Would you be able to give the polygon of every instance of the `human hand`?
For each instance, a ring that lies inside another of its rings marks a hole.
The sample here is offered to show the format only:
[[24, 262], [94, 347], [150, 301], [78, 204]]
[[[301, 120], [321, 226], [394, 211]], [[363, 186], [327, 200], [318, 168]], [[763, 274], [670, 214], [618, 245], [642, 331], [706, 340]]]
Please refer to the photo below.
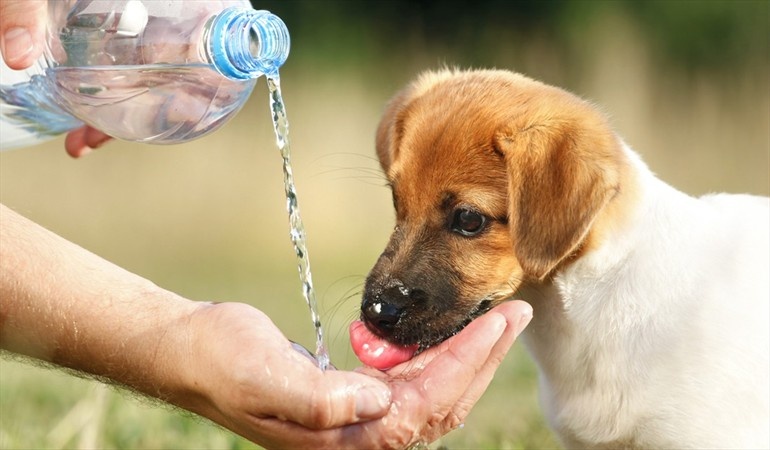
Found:
[[488, 387], [497, 369], [515, 340], [532, 319], [532, 307], [525, 302], [517, 300], [501, 304], [472, 322], [458, 334], [408, 361], [394, 367], [383, 373], [373, 368], [365, 368], [362, 372], [387, 381], [391, 388], [393, 401], [387, 416], [379, 420], [351, 427], [352, 434], [366, 437], [358, 448], [404, 448], [416, 444], [428, 444], [461, 425], [473, 407]]
[[460, 425], [490, 382], [494, 373], [516, 337], [531, 319], [531, 307], [522, 301], [505, 303], [473, 322], [456, 336], [412, 359], [383, 373], [370, 367], [355, 371], [321, 371], [303, 355], [293, 350], [291, 344], [265, 315], [248, 305], [225, 303], [200, 307], [189, 323], [191, 336], [187, 364], [191, 369], [185, 384], [197, 393], [174, 401], [180, 406], [198, 413], [247, 438], [266, 447], [319, 448], [403, 448], [418, 442], [430, 442]]
[[264, 313], [248, 305], [235, 303], [221, 303], [201, 305], [189, 320], [190, 344], [184, 364], [189, 367], [183, 385], [189, 386], [194, 395], [171, 400], [184, 408], [195, 412], [255, 442], [269, 447], [282, 446], [315, 446], [317, 441], [307, 434], [302, 441], [290, 433], [273, 433], [285, 424], [312, 434], [314, 430], [327, 429], [380, 417], [385, 414], [390, 404], [390, 391], [385, 383], [360, 373], [330, 370], [323, 372], [303, 354], [294, 350], [291, 343]]
[[[0, 52], [7, 66], [12, 69], [21, 70], [28, 68], [42, 55], [45, 44], [45, 26], [47, 18], [47, 2], [43, 1], [13, 0], [1, 0], [0, 5]], [[65, 149], [69, 155], [75, 158], [82, 156], [99, 147], [112, 138], [104, 133], [89, 126], [84, 126], [68, 133], [65, 142]]]

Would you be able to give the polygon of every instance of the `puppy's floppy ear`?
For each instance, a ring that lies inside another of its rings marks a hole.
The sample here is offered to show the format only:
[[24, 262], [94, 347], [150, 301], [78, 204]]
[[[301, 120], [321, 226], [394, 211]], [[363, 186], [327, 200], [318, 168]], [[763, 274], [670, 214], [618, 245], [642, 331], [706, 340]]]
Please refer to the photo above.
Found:
[[496, 134], [496, 146], [505, 156], [509, 183], [509, 222], [516, 257], [526, 274], [538, 280], [544, 279], [556, 266], [579, 250], [597, 216], [618, 190], [620, 152], [618, 141], [601, 120], [562, 119], [551, 118], [538, 123], [517, 124]]

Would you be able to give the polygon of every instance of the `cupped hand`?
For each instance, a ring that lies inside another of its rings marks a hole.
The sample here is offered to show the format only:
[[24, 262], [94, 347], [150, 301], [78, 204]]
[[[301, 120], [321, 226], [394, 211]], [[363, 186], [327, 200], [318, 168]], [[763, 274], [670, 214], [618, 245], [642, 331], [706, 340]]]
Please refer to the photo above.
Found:
[[403, 448], [418, 442], [430, 442], [459, 426], [489, 384], [494, 373], [515, 339], [531, 318], [531, 307], [524, 302], [514, 301], [501, 305], [474, 321], [459, 334], [411, 360], [384, 372], [365, 367], [355, 371], [321, 371], [304, 356], [292, 349], [291, 344], [264, 314], [248, 305], [229, 303], [204, 306], [199, 309], [189, 323], [190, 335], [187, 362], [190, 368], [186, 382], [191, 394], [171, 401], [196, 412], [253, 441], [269, 448]]
[[388, 415], [379, 420], [350, 427], [350, 433], [364, 438], [359, 448], [404, 448], [419, 443], [428, 444], [461, 425], [473, 407], [488, 387], [497, 369], [515, 340], [532, 318], [532, 307], [523, 301], [511, 301], [498, 306], [472, 322], [460, 333], [410, 360], [382, 373], [375, 369], [365, 368], [363, 372], [388, 382], [391, 388], [393, 401]]
[[[248, 305], [235, 303], [221, 303], [199, 307], [189, 322], [190, 338], [186, 361], [191, 369], [186, 383], [193, 395], [178, 401], [172, 400], [180, 406], [198, 413], [243, 436], [252, 441], [268, 447], [305, 446], [314, 447], [317, 440], [311, 436], [319, 430], [338, 428], [345, 425], [382, 417], [387, 412], [391, 402], [390, 390], [386, 383], [361, 373], [335, 370], [322, 371], [304, 355], [294, 349], [291, 343], [264, 313]], [[274, 432], [287, 426], [286, 433]], [[291, 430], [303, 430], [301, 437]]]
[[[42, 55], [45, 45], [45, 31], [47, 16], [47, 2], [43, 1], [13, 0], [0, 0], [0, 51], [5, 62], [10, 69], [23, 70], [31, 66]], [[112, 138], [106, 134], [89, 126], [84, 126], [68, 133], [65, 142], [65, 149], [69, 155], [75, 158], [82, 156], [99, 147]]]

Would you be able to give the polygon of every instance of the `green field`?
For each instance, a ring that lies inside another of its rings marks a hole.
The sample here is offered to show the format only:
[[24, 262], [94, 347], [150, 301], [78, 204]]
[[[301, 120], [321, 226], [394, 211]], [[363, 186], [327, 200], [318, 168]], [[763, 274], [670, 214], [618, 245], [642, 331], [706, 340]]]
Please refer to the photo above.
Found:
[[[351, 42], [347, 53], [336, 54], [334, 44], [351, 37], [344, 33], [331, 43], [303, 28], [293, 43], [297, 50], [282, 71], [282, 87], [291, 126], [294, 169], [322, 317], [334, 364], [344, 369], [357, 366], [349, 347], [346, 326], [356, 315], [363, 279], [384, 246], [393, 224], [391, 198], [374, 159], [374, 131], [385, 100], [419, 71], [447, 64], [491, 66], [518, 70], [581, 94], [607, 110], [617, 130], [659, 176], [691, 195], [723, 190], [768, 195], [770, 102], [767, 46], [747, 49], [745, 60], [711, 64], [664, 58], [651, 30], [623, 14], [575, 15], [569, 49], [558, 46], [558, 38], [536, 28], [501, 35], [516, 43], [475, 54], [472, 48], [456, 52], [405, 34], [399, 52], [371, 54], [373, 37]], [[0, 153], [0, 202], [86, 248], [173, 291], [192, 299], [247, 302], [265, 311], [290, 338], [312, 348], [313, 329], [302, 297], [288, 231], [280, 159], [271, 129], [266, 86], [262, 80], [243, 112], [218, 132], [186, 145], [162, 147], [115, 142], [77, 162], [64, 155], [61, 138], [35, 148]], [[0, 361], [0, 449], [109, 448], [152, 449], [221, 449], [254, 448], [251, 444], [200, 419], [95, 382], [4, 357]], [[535, 367], [517, 343], [463, 427], [433, 445], [453, 449], [556, 448], [558, 443], [546, 427], [538, 405]], [[281, 16], [280, 2], [269, 6]], [[473, 37], [495, 41], [495, 34]], [[602, 27], [592, 27], [601, 16]]]

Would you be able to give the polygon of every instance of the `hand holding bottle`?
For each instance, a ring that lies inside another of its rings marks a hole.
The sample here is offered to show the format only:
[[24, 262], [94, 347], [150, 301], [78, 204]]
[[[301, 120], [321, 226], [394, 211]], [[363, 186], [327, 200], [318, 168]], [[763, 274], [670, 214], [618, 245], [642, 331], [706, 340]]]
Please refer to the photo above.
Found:
[[[0, 4], [0, 51], [4, 60], [9, 67], [16, 70], [22, 70], [31, 66], [42, 54], [45, 40], [44, 36], [47, 13], [47, 2], [39, 1], [32, 2], [23, 0], [2, 0]], [[84, 126], [68, 133], [65, 142], [65, 149], [69, 155], [75, 158], [82, 156], [99, 147], [111, 139], [108, 135], [89, 126]]]
[[[290, 42], [288, 30], [281, 19], [267, 11], [253, 9], [248, 0], [223, 0], [207, 2], [127, 0], [96, 2], [88, 0], [35, 2], [35, 16], [46, 17], [44, 45], [24, 46], [38, 31], [26, 32], [11, 21], [4, 21], [9, 31], [4, 37], [5, 48], [10, 51], [11, 67], [0, 66], [0, 118], [5, 130], [0, 140], [3, 149], [28, 146], [86, 125], [118, 139], [155, 144], [176, 144], [196, 139], [218, 129], [243, 107], [261, 76], [277, 77], [279, 68], [288, 58]], [[94, 137], [88, 131], [71, 135], [68, 144], [87, 142]], [[43, 54], [25, 70], [14, 71], [21, 61], [39, 54]], [[5, 2], [6, 11], [13, 3]]]

